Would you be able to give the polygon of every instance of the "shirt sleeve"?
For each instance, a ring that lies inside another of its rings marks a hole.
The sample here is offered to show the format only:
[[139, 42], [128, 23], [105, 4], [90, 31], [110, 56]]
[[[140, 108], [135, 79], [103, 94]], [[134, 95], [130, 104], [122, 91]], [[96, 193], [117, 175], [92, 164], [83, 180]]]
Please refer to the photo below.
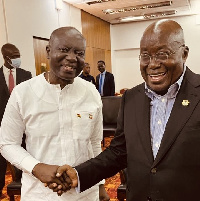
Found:
[[1, 124], [0, 135], [0, 151], [3, 157], [18, 168], [24, 171], [25, 172], [32, 174], [32, 170], [36, 164], [40, 163], [41, 162], [37, 160], [33, 157], [23, 148], [21, 146], [23, 134], [25, 130], [25, 124], [23, 121], [22, 115], [20, 113], [20, 102], [18, 98], [15, 89], [15, 87], [11, 95], [9, 100], [8, 101]]

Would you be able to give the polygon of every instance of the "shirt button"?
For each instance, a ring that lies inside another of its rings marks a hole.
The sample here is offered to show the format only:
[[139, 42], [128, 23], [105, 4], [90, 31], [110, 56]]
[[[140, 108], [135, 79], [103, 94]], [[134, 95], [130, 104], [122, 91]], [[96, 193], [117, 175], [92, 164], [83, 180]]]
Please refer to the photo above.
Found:
[[147, 197], [147, 201], [152, 201], [151, 197]]
[[161, 120], [157, 120], [159, 121], [157, 122], [159, 125], [162, 124]]
[[151, 173], [154, 174], [158, 171], [156, 170], [158, 169], [154, 168], [152, 170], [151, 168]]

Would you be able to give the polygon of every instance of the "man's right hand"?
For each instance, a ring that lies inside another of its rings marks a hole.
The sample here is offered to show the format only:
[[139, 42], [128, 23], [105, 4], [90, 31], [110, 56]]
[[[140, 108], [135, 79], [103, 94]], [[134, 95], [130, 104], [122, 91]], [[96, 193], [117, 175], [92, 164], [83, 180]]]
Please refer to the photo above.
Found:
[[64, 180], [64, 183], [65, 181], [68, 185], [69, 187], [70, 188], [65, 191], [60, 191], [57, 185], [54, 184], [56, 183], [52, 183], [48, 184], [46, 182], [45, 186], [47, 186], [55, 192], [60, 196], [65, 192], [68, 190], [70, 190], [71, 187], [74, 188], [78, 186], [78, 177], [76, 172], [75, 169], [68, 165], [64, 165], [59, 167], [58, 166], [56, 177], [60, 179], [60, 180]]
[[76, 187], [78, 186], [78, 178], [77, 173], [75, 169], [68, 165], [65, 165], [58, 167], [56, 176], [59, 178], [60, 177], [61, 177], [65, 172], [69, 178], [70, 178], [72, 182], [71, 187], [75, 188]]
[[47, 185], [51, 184], [55, 185], [56, 184], [58, 190], [56, 191], [62, 192], [60, 191], [64, 192], [70, 189], [71, 187], [71, 181], [69, 180], [66, 182], [60, 178], [56, 177], [57, 171], [59, 167], [60, 166], [54, 165], [48, 165], [43, 163], [39, 163], [34, 167], [32, 171], [33, 175], [37, 178], [42, 182], [47, 184]]

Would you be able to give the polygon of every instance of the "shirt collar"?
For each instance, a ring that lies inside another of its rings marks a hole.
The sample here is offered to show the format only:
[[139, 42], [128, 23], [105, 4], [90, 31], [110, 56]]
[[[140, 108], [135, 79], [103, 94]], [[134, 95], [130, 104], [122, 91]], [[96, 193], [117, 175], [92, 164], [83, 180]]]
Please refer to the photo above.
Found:
[[[184, 63], [184, 67], [183, 72], [179, 79], [178, 79], [176, 83], [172, 84], [169, 88], [167, 93], [163, 96], [165, 96], [169, 98], [174, 98], [178, 92], [182, 83], [184, 75], [185, 75], [186, 67]], [[153, 99], [162, 97], [162, 96], [157, 94], [157, 93], [153, 91], [147, 86], [146, 81], [145, 84], [145, 92], [148, 97], [151, 98], [152, 101]]]
[[[8, 68], [4, 65], [3, 66], [3, 71], [6, 72], [10, 72], [10, 69]], [[11, 69], [13, 73], [14, 72], [16, 71], [16, 68], [13, 68]]]

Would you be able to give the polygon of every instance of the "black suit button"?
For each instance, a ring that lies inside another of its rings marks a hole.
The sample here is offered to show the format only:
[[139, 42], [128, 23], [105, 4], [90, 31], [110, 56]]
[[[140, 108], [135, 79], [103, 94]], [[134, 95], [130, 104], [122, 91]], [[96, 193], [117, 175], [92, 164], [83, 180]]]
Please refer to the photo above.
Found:
[[156, 168], [152, 168], [151, 171], [152, 174], [154, 174], [158, 171], [157, 170]]

